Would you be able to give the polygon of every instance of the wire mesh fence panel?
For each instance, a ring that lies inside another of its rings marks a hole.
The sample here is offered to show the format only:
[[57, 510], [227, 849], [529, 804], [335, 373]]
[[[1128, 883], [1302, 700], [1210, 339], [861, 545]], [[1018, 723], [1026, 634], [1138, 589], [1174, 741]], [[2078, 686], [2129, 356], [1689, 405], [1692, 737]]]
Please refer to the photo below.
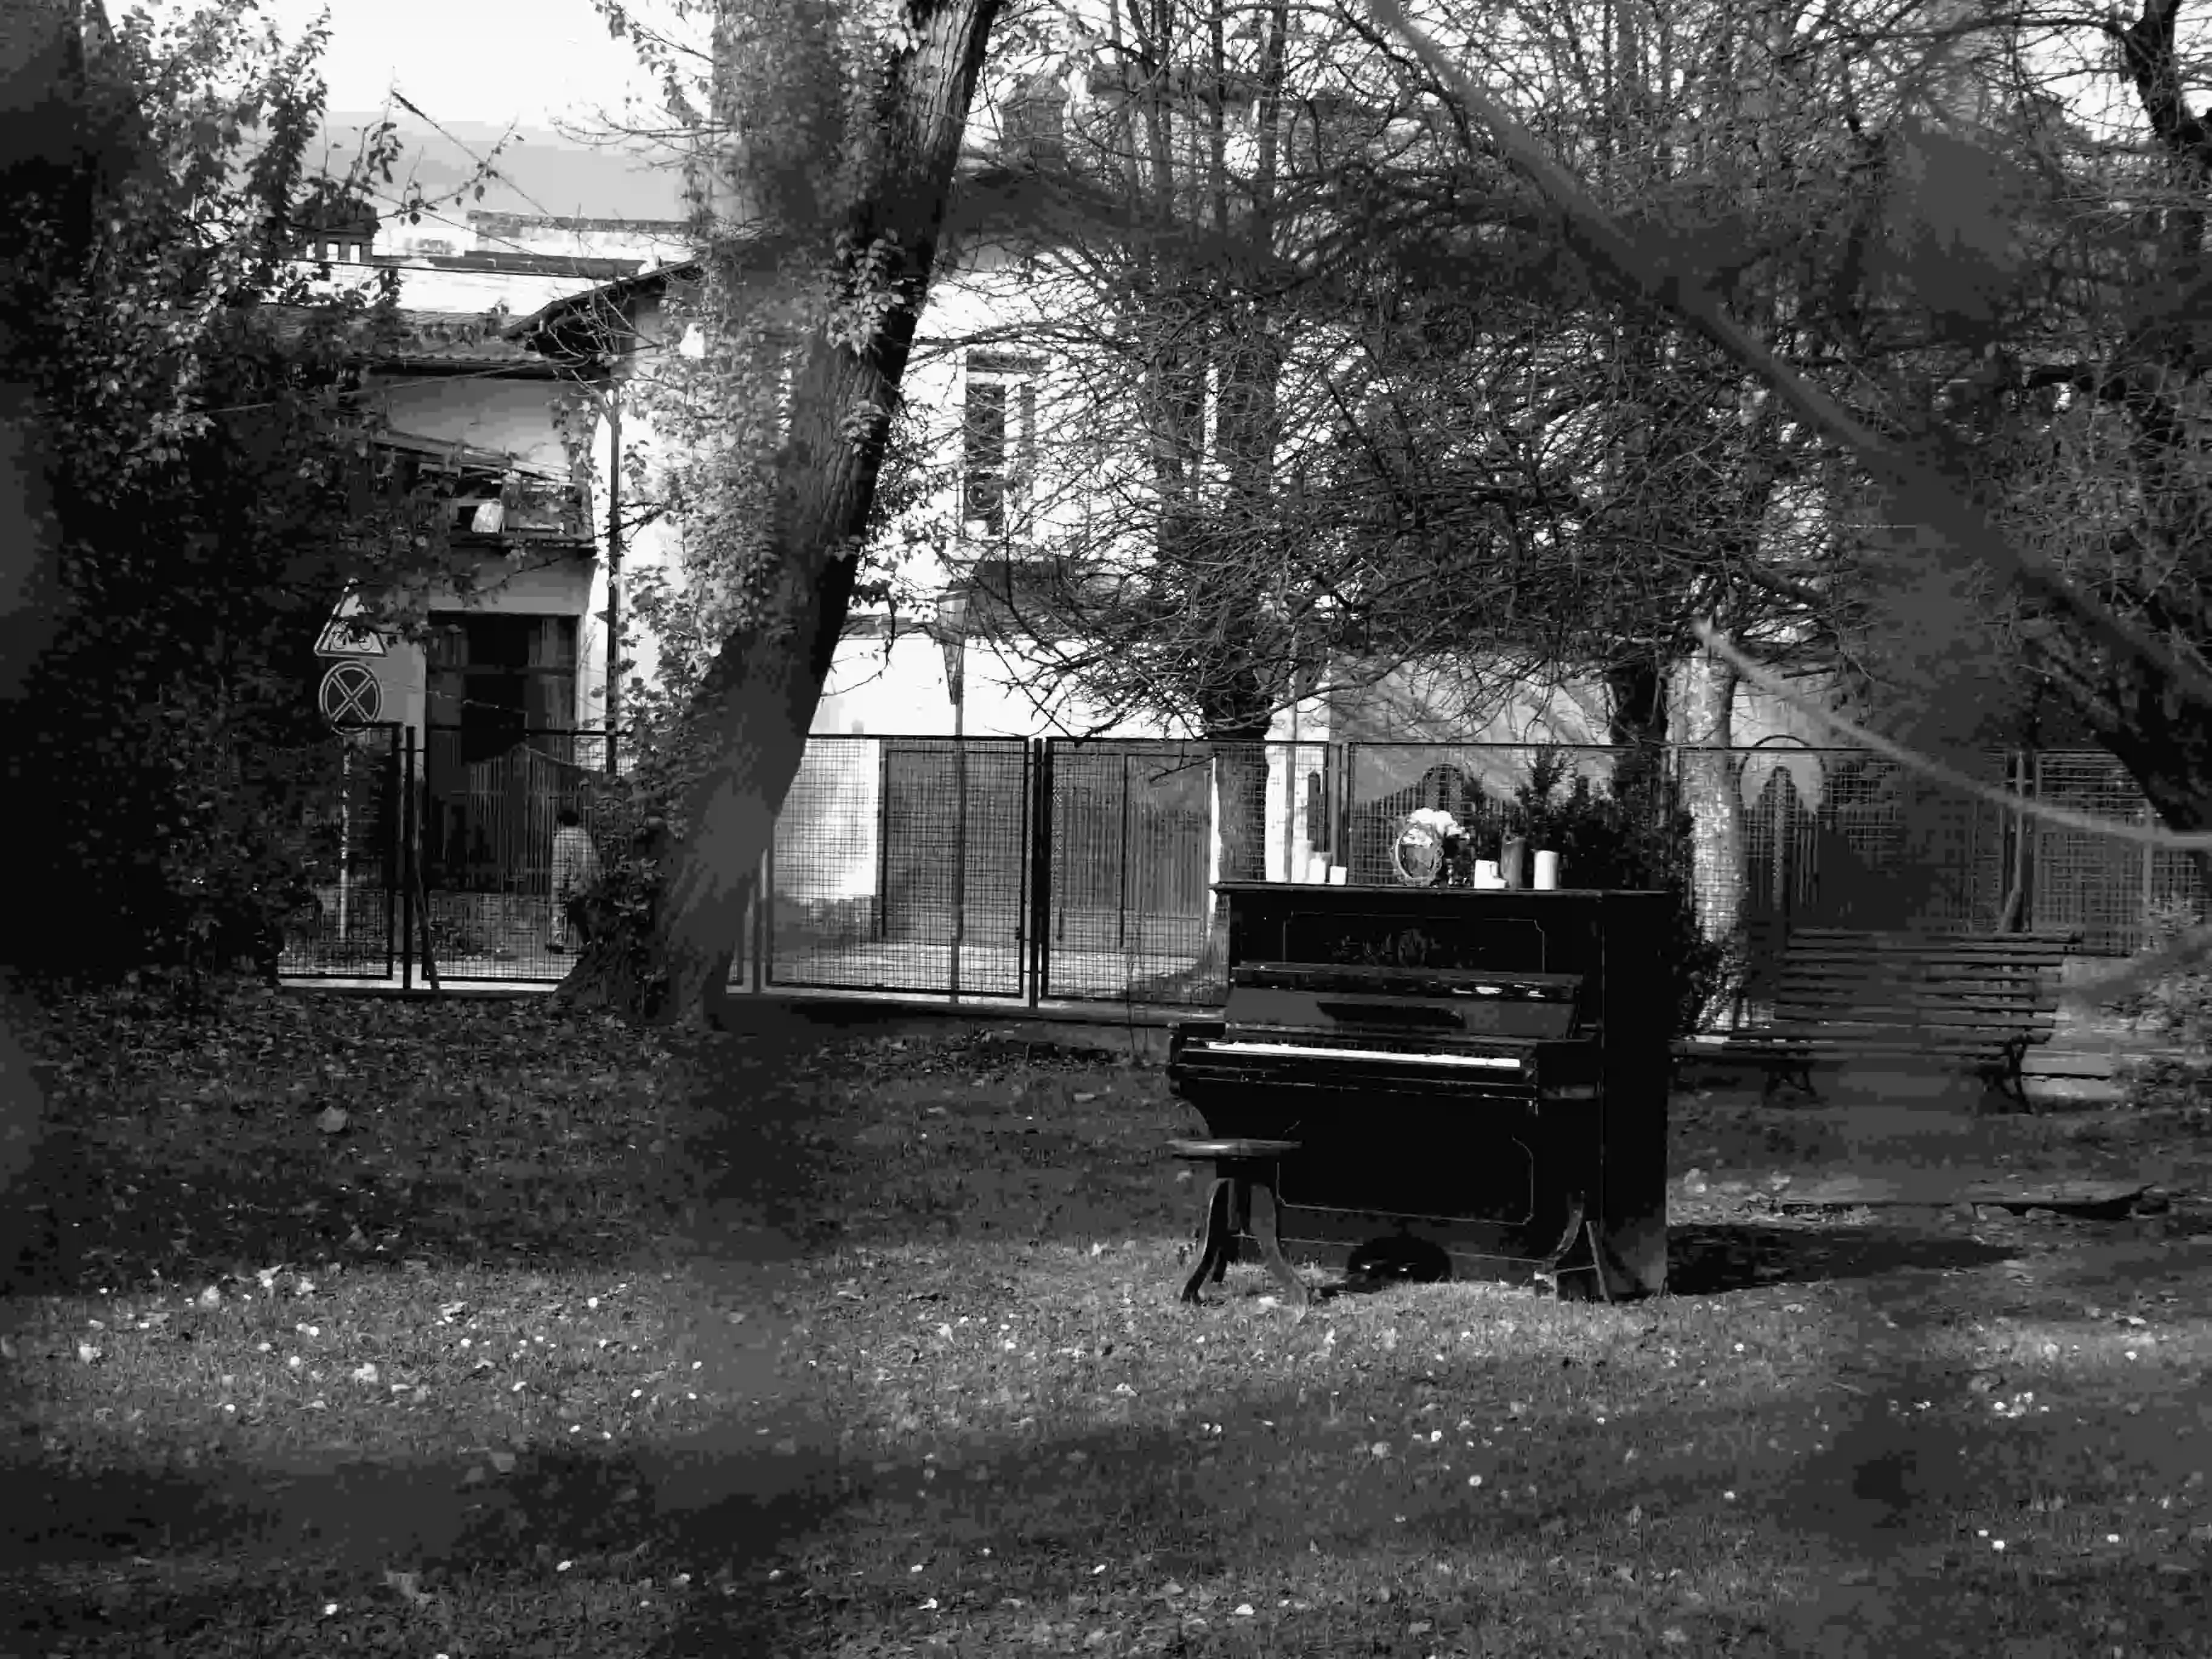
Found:
[[[1743, 883], [1740, 918], [1747, 926], [1779, 925], [1983, 932], [1998, 926], [2007, 895], [2008, 824], [2003, 809], [1867, 750], [1786, 746], [1740, 750], [1732, 757], [1742, 816]], [[2005, 782], [2010, 757], [1995, 753], [1949, 763], [1993, 785]]]
[[1049, 860], [1041, 994], [1055, 999], [1213, 1001], [1220, 992], [1199, 973], [1208, 935], [1213, 777], [1212, 746], [1199, 742], [1052, 739], [1048, 745]]
[[1794, 750], [1756, 750], [1728, 758], [1737, 797], [1742, 804], [1742, 884], [1737, 915], [1741, 924], [1754, 930], [1788, 920], [1809, 906], [1817, 887], [1820, 763], [1818, 756]]
[[1019, 738], [812, 738], [776, 826], [767, 981], [780, 985], [1017, 996], [1024, 991], [1029, 760], [1026, 743]]
[[398, 900], [402, 828], [401, 748], [404, 728], [394, 722], [334, 736], [327, 744], [274, 758], [272, 798], [287, 836], [295, 835], [302, 854], [302, 880], [285, 897], [279, 973], [301, 977], [387, 977], [392, 969], [398, 939]]
[[[1393, 884], [1401, 880], [1394, 855], [1407, 816], [1419, 808], [1448, 811], [1471, 836], [1478, 857], [1494, 858], [1502, 837], [1522, 831], [1527, 817], [1517, 799], [1540, 758], [1549, 757], [1564, 768], [1553, 799], [1559, 799], [1584, 779], [1593, 793], [1602, 793], [1632, 750], [1595, 746], [1474, 744], [1357, 744], [1346, 745], [1346, 800], [1340, 857], [1353, 884]], [[1571, 885], [1575, 872], [1565, 867], [1562, 878]]]
[[419, 800], [420, 870], [436, 970], [441, 978], [557, 981], [565, 975], [582, 940], [568, 918], [566, 900], [581, 890], [604, 860], [595, 807], [606, 780], [607, 736], [604, 732], [517, 728], [493, 730], [433, 726], [425, 730]]
[[[2037, 822], [2032, 825], [2033, 855], [2028, 885], [2030, 914], [2037, 928], [2080, 929], [2086, 951], [2122, 955], [2141, 949], [2148, 939], [2148, 916], [2155, 908], [2177, 908], [2190, 917], [2203, 915], [2206, 895], [2189, 857], [2080, 830]], [[2156, 822], [2153, 810], [2123, 763], [2102, 751], [2045, 751], [2033, 757], [2033, 788], [2038, 799], [2048, 804], [2130, 826], [2144, 827]]]

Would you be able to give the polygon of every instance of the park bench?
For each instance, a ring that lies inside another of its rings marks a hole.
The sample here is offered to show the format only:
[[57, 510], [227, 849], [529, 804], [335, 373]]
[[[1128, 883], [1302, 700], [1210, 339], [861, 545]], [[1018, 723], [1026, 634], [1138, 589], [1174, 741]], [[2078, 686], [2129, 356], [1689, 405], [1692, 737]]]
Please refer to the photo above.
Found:
[[2078, 933], [1916, 935], [1803, 928], [1789, 933], [1765, 1000], [1772, 1004], [1771, 1020], [1694, 1050], [1702, 1056], [1764, 1065], [1767, 1096], [1786, 1077], [1813, 1096], [1812, 1066], [1870, 1061], [1927, 1065], [1978, 1076], [2025, 1106], [2024, 1062], [2029, 1047], [2049, 1039], [2056, 1027], [2059, 970]]

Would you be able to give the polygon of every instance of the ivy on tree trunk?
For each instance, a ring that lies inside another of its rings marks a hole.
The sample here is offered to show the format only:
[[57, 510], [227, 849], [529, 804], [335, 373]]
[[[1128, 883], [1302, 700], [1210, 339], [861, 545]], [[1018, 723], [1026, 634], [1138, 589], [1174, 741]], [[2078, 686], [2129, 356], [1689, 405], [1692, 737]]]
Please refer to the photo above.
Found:
[[647, 972], [635, 968], [636, 940], [618, 929], [588, 945], [562, 988], [568, 1001], [612, 1005], [634, 1016], [685, 1026], [718, 1025], [729, 971], [777, 814], [796, 773], [855, 586], [859, 547], [868, 526], [922, 300], [932, 273], [976, 79], [1001, 0], [915, 0], [904, 11], [905, 43], [891, 47], [878, 96], [864, 173], [842, 216], [844, 247], [888, 252], [887, 288], [903, 300], [881, 309], [863, 338], [818, 331], [805, 343], [787, 392], [788, 432], [769, 471], [774, 484], [748, 615], [717, 650], [672, 738], [679, 757], [658, 902], [629, 923], [646, 927]]

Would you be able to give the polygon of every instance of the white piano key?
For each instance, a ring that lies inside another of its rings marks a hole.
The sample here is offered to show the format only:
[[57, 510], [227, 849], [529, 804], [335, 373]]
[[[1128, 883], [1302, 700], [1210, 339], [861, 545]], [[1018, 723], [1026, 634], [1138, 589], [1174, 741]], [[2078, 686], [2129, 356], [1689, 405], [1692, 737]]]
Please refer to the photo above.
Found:
[[1336, 1058], [1488, 1069], [1521, 1070], [1524, 1062], [1513, 1057], [1460, 1054], [1255, 1042], [1221, 1041], [1191, 1045], [1188, 1055], [1231, 1054], [1307, 1058]]

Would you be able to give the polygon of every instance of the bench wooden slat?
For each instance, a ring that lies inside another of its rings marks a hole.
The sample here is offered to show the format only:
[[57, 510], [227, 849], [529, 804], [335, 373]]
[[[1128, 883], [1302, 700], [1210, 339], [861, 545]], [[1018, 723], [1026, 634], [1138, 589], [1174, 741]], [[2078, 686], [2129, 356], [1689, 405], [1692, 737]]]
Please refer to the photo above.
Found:
[[1793, 964], [1838, 969], [1867, 969], [1877, 967], [1908, 967], [1924, 971], [2033, 971], [2063, 963], [2066, 952], [2054, 951], [2048, 957], [1991, 954], [1934, 957], [1906, 953], [1887, 957], [1877, 953], [1851, 953], [1791, 951], [1784, 957]]
[[1948, 1067], [1964, 1066], [1977, 1069], [1993, 1057], [1992, 1051], [1970, 1048], [1948, 1048], [1926, 1047], [1901, 1042], [1890, 1043], [1824, 1042], [1776, 1045], [1765, 1052], [1772, 1058], [1805, 1064], [1862, 1060], [1882, 1060], [1911, 1062], [1933, 1062]]
[[1820, 1000], [1777, 999], [1774, 1006], [1777, 1022], [1826, 1018], [1867, 1019], [1908, 1024], [2030, 1024], [2056, 1021], [2055, 1011], [2022, 1006], [1972, 1003], [1913, 1004], [1893, 1000], [1877, 1002], [1867, 1000], [1844, 1004]]
[[2039, 1042], [2049, 1035], [2028, 1030], [1972, 1030], [1966, 1028], [1917, 1028], [1899, 1024], [1861, 1023], [1817, 1026], [1793, 1025], [1777, 1028], [1777, 1040], [1799, 1043], [1818, 1040], [1880, 1040], [1917, 1044], [1930, 1048], [1985, 1049], [1997, 1053], [2011, 1043]]
[[1982, 1042], [1983, 1045], [2019, 1041], [2025, 1030], [2001, 1030], [1994, 1026], [1915, 1026], [1894, 1020], [1821, 1020], [1816, 1024], [1797, 1020], [1782, 1020], [1753, 1033], [1738, 1033], [1746, 1037], [1844, 1037], [1888, 1036], [1902, 1042]]
[[2015, 933], [1991, 934], [1972, 933], [1899, 934], [1869, 930], [1797, 927], [1788, 930], [1783, 942], [1790, 945], [1801, 941], [1815, 944], [1838, 941], [1863, 943], [1878, 946], [1893, 945], [1903, 948], [1928, 944], [1961, 944], [2001, 948], [2016, 945], [2050, 945], [2078, 947], [2082, 935], [2077, 929], [2031, 930]]

